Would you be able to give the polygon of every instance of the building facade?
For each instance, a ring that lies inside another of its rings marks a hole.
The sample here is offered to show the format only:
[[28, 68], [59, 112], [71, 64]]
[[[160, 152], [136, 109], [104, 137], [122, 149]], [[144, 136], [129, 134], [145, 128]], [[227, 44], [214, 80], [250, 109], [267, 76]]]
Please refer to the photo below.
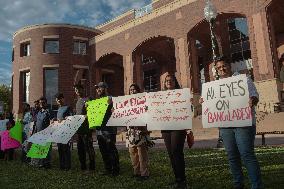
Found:
[[[24, 28], [15, 33], [14, 38], [13, 81], [13, 107], [15, 112], [20, 112], [21, 102], [30, 102], [45, 94], [50, 100], [48, 104], [52, 104], [52, 95], [48, 91], [50, 85], [68, 96], [67, 103], [72, 103], [74, 95], [72, 85], [79, 82], [86, 86], [86, 94], [95, 96], [94, 85], [101, 80], [106, 81], [109, 85], [109, 92], [114, 96], [127, 94], [129, 86], [133, 83], [137, 83], [145, 91], [155, 91], [163, 89], [163, 79], [167, 73], [175, 73], [180, 86], [191, 88], [196, 99], [200, 96], [201, 84], [213, 80], [212, 67], [212, 54], [209, 25], [204, 16], [203, 10], [206, 2], [202, 0], [153, 0], [151, 4], [138, 10], [131, 10], [108, 22], [93, 28], [65, 25], [43, 25]], [[219, 53], [229, 58], [232, 71], [250, 74], [253, 79], [260, 93], [260, 101], [258, 109], [262, 111], [273, 112], [275, 104], [281, 101], [281, 95], [284, 88], [279, 79], [280, 69], [279, 58], [284, 52], [284, 1], [280, 0], [212, 0], [218, 11], [218, 15], [215, 24], [215, 32], [219, 48]], [[59, 40], [59, 53], [46, 53], [45, 49], [52, 49], [58, 45], [55, 39]], [[51, 48], [44, 42], [49, 41]], [[57, 81], [48, 81], [54, 77]], [[81, 52], [81, 46], [86, 51]]]

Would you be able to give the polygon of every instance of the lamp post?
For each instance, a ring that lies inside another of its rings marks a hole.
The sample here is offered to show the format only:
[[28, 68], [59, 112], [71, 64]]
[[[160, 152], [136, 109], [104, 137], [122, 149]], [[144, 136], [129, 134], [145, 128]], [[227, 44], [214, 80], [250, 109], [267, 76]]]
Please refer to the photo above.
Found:
[[[217, 16], [217, 12], [216, 8], [211, 1], [212, 0], [206, 0], [206, 4], [204, 10], [204, 14], [205, 18], [208, 22], [210, 27], [210, 33], [212, 48], [213, 58], [215, 73], [215, 78], [216, 80], [220, 78], [216, 69], [217, 57], [219, 54], [218, 49], [218, 45], [215, 34], [214, 33], [214, 29], [215, 21]], [[220, 135], [220, 129], [219, 132], [219, 136], [217, 144], [217, 148], [222, 148], [223, 146], [223, 141]]]
[[211, 1], [212, 0], [206, 0], [206, 4], [204, 10], [204, 14], [205, 18], [208, 22], [210, 27], [210, 33], [212, 48], [213, 58], [215, 73], [215, 78], [218, 79], [219, 79], [219, 76], [215, 69], [216, 65], [217, 56], [218, 52], [218, 45], [215, 34], [214, 33], [214, 29], [215, 21], [217, 16], [217, 12], [216, 8]]

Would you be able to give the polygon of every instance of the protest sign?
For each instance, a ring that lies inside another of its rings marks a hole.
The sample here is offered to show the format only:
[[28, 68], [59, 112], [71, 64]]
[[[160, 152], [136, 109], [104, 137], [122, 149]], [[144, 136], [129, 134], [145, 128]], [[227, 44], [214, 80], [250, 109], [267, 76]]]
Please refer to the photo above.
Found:
[[109, 97], [104, 97], [102, 98], [90, 101], [87, 102], [87, 113], [89, 125], [90, 128], [96, 127], [100, 127], [101, 126], [105, 115], [109, 104], [108, 103]]
[[21, 122], [20, 121], [16, 121], [15, 125], [11, 128], [9, 133], [10, 137], [20, 142], [21, 144], [22, 142], [22, 135], [23, 127]]
[[52, 135], [53, 132], [59, 127], [59, 123], [57, 122], [55, 122], [53, 123], [45, 129], [32, 135], [28, 140], [28, 142], [33, 142], [31, 143], [42, 145], [46, 145], [46, 144]]
[[221, 127], [235, 127], [252, 126], [252, 118], [251, 109], [249, 106], [249, 93], [248, 88], [247, 79], [246, 75], [239, 75], [227, 78], [206, 83], [202, 84], [202, 97], [204, 102], [202, 104], [202, 123], [204, 128]]
[[85, 115], [73, 115], [75, 116], [70, 116], [61, 122], [60, 123], [56, 122], [53, 123], [45, 129], [31, 136], [28, 140], [28, 142], [30, 142], [44, 146], [45, 145], [49, 142], [52, 142], [66, 144], [70, 141], [72, 137], [76, 132], [79, 128], [85, 119]]
[[163, 91], [157, 92], [147, 93], [146, 97], [147, 101], [146, 104], [148, 108], [147, 113], [147, 126], [148, 130], [175, 130], [192, 129], [192, 120], [191, 101], [190, 103], [191, 96], [190, 89], [186, 88], [184, 89], [180, 89]]
[[75, 116], [70, 116], [66, 118], [67, 119], [58, 124], [55, 131], [53, 132], [47, 141], [50, 142], [52, 142], [66, 144], [70, 141], [72, 137], [76, 132], [84, 121], [85, 120], [85, 116], [83, 115], [73, 115]]
[[113, 104], [113, 110], [112, 115], [109, 120], [107, 124], [107, 126], [146, 126], [145, 120], [146, 106], [146, 93], [138, 93], [138, 94], [123, 96], [118, 97], [114, 97], [112, 98]]
[[7, 129], [5, 132], [4, 130], [1, 134], [1, 150], [3, 150], [3, 151], [7, 149], [17, 148], [21, 146], [21, 144], [19, 143], [20, 142], [10, 137], [9, 132]]
[[27, 157], [34, 158], [42, 159], [47, 157], [47, 155], [51, 146], [51, 143], [47, 143], [46, 145], [32, 144], [31, 149], [28, 151], [27, 156]]

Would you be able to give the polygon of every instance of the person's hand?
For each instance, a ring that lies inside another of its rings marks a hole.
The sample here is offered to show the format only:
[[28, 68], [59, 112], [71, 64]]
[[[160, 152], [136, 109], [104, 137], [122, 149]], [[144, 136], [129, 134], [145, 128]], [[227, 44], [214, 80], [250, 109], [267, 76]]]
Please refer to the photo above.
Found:
[[204, 100], [201, 96], [199, 99], [199, 103], [201, 104], [205, 101]]
[[54, 118], [50, 120], [50, 124], [52, 124], [56, 121], [55, 120]]

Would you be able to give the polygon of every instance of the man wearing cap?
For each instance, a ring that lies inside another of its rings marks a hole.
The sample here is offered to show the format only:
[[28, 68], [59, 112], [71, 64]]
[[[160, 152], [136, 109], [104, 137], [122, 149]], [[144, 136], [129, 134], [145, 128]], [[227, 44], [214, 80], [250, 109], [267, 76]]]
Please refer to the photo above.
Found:
[[[93, 145], [92, 130], [90, 130], [88, 125], [88, 121], [86, 118], [79, 129], [78, 128], [77, 134], [78, 138], [77, 143], [77, 147], [79, 159], [81, 165], [81, 169], [82, 171], [86, 171], [87, 170], [86, 159], [86, 153], [88, 153], [89, 157], [89, 170], [94, 172], [95, 168], [95, 151]], [[78, 84], [74, 86], [75, 92], [77, 96], [76, 109], [76, 115], [86, 115], [86, 111], [85, 104], [88, 99], [89, 101], [89, 98], [85, 97], [84, 93], [84, 89], [82, 85]]]
[[[110, 95], [109, 98], [109, 105], [105, 116], [101, 126], [96, 129], [97, 138], [99, 146], [100, 151], [103, 159], [106, 172], [103, 174], [109, 175], [116, 176], [118, 175], [120, 170], [119, 165], [119, 158], [117, 149], [115, 144], [116, 142], [117, 127], [107, 127], [106, 125], [112, 113], [111, 110], [113, 106], [112, 101]], [[94, 86], [98, 95], [98, 98], [100, 98], [108, 96], [108, 92], [107, 91], [108, 86], [105, 82], [101, 82]]]

